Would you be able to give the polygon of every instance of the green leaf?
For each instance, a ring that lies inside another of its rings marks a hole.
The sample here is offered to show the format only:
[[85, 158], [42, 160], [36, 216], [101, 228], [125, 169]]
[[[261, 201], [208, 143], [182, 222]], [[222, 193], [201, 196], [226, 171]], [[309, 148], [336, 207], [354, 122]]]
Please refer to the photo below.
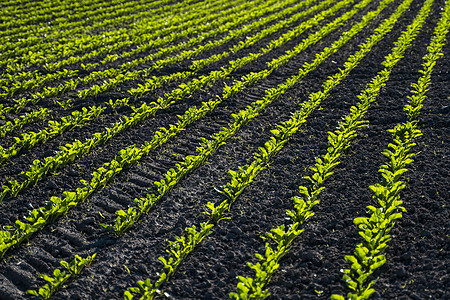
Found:
[[34, 290], [27, 290], [26, 293], [31, 295], [38, 296], [39, 296], [38, 292]]

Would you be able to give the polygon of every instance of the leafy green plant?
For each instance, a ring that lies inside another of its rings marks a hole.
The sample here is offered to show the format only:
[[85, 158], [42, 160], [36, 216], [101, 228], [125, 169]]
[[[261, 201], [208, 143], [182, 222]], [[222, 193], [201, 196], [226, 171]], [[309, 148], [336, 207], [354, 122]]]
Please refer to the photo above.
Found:
[[102, 113], [105, 108], [92, 106], [88, 108], [83, 107], [82, 111], [73, 111], [71, 115], [64, 117], [62, 117], [60, 121], [48, 121], [48, 127], [36, 133], [34, 132], [22, 133], [21, 138], [17, 137], [14, 137], [15, 143], [7, 149], [0, 147], [0, 164], [1, 164], [15, 156], [21, 152], [30, 149], [39, 143], [42, 143], [71, 129], [81, 126], [100, 114]]
[[44, 274], [40, 274], [39, 277], [47, 282], [43, 287], [38, 290], [28, 290], [27, 294], [38, 296], [42, 299], [49, 299], [55, 292], [64, 287], [63, 285], [69, 278], [74, 277], [80, 274], [84, 268], [88, 267], [92, 262], [96, 255], [96, 254], [91, 255], [93, 256], [87, 256], [85, 259], [77, 255], [76, 254], [74, 260], [69, 263], [65, 261], [61, 261], [60, 263], [68, 272], [55, 269], [53, 273], [53, 277]]
[[[374, 194], [373, 198], [380, 204], [381, 208], [377, 208], [373, 206], [367, 207], [371, 214], [370, 218], [364, 217], [359, 217], [354, 219], [354, 223], [358, 226], [360, 230], [359, 234], [363, 237], [363, 242], [357, 245], [355, 250], [354, 255], [348, 255], [344, 258], [352, 264], [350, 269], [343, 269], [344, 274], [343, 278], [351, 291], [346, 295], [350, 299], [367, 299], [374, 291], [373, 286], [376, 280], [369, 281], [371, 274], [385, 263], [386, 259], [383, 253], [387, 247], [387, 243], [391, 240], [389, 233], [395, 224], [395, 220], [402, 217], [401, 211], [407, 211], [401, 206], [403, 202], [399, 200], [399, 193], [405, 186], [404, 182], [399, 181], [400, 176], [407, 171], [404, 167], [414, 161], [411, 158], [414, 154], [407, 152], [416, 144], [411, 141], [420, 135], [420, 131], [415, 129], [412, 123], [408, 122], [404, 124], [399, 124], [392, 130], [388, 130], [393, 134], [395, 144], [389, 144], [392, 150], [386, 150], [382, 153], [389, 158], [389, 163], [381, 166], [380, 171], [383, 176], [383, 183], [370, 186], [370, 188]], [[331, 299], [345, 299], [340, 295], [333, 295]]]
[[15, 130], [21, 129], [23, 127], [33, 122], [46, 118], [51, 112], [51, 111], [45, 108], [43, 108], [38, 111], [25, 114], [13, 120], [13, 122], [9, 121], [5, 124], [1, 126], [0, 127], [0, 137], [4, 137], [9, 133]]

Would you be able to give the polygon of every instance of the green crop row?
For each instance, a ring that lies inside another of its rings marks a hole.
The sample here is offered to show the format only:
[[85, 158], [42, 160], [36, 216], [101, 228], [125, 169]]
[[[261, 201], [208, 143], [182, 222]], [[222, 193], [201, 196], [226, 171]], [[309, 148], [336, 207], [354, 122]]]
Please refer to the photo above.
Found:
[[76, 254], [74, 260], [69, 263], [65, 261], [61, 261], [60, 263], [69, 273], [66, 274], [66, 271], [62, 271], [56, 268], [53, 273], [53, 277], [44, 274], [40, 274], [39, 277], [47, 282], [43, 287], [38, 290], [28, 290], [27, 294], [38, 296], [42, 299], [48, 299], [57, 291], [62, 288], [64, 283], [80, 274], [84, 268], [89, 267], [97, 254], [93, 254], [92, 256], [87, 256], [85, 259], [77, 255]]
[[18, 93], [22, 93], [31, 89], [42, 86], [53, 81], [61, 79], [65, 79], [69, 77], [72, 77], [78, 74], [78, 70], [68, 70], [64, 69], [55, 73], [41, 76], [36, 73], [32, 73], [34, 74], [34, 78], [24, 81], [19, 81], [11, 80], [11, 87], [2, 86], [6, 93], [0, 93], [0, 98], [9, 97], [13, 96], [13, 95]]
[[39, 143], [43, 143], [50, 139], [76, 127], [78, 127], [91, 121], [91, 119], [98, 116], [105, 108], [103, 107], [97, 107], [93, 106], [88, 109], [84, 107], [81, 111], [73, 111], [71, 115], [61, 118], [61, 122], [55, 121], [48, 121], [49, 126], [41, 131], [37, 132], [22, 133], [22, 138], [14, 137], [15, 143], [6, 149], [0, 146], [0, 164], [3, 164], [4, 162], [17, 155], [21, 152], [30, 149]]
[[46, 108], [45, 108], [40, 109], [40, 110], [22, 115], [12, 121], [7, 121], [5, 125], [0, 126], [0, 137], [4, 137], [9, 133], [15, 130], [18, 130], [27, 125], [37, 120], [43, 119], [48, 116], [51, 111]]

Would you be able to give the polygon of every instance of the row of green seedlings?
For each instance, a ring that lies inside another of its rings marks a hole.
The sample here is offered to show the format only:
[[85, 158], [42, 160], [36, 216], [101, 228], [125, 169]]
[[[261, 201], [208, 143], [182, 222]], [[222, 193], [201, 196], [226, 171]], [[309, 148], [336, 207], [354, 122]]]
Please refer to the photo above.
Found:
[[[84, 143], [80, 141], [76, 141], [61, 148], [54, 156], [47, 157], [44, 162], [35, 159], [29, 171], [21, 172], [26, 179], [22, 184], [15, 181], [9, 181], [10, 187], [3, 186], [2, 197], [3, 199], [7, 194], [15, 196], [22, 190], [30, 185], [34, 185], [37, 181], [48, 173], [64, 166], [88, 152], [98, 145], [105, 143], [117, 134], [134, 126], [140, 123], [156, 113], [160, 109], [164, 109], [170, 106], [174, 102], [221, 78], [224, 78], [234, 71], [255, 60], [259, 57], [275, 48], [280, 46], [313, 26], [335, 10], [337, 10], [352, 2], [352, 0], [346, 0], [339, 3], [335, 6], [327, 11], [319, 14], [304, 23], [294, 30], [287, 33], [264, 48], [257, 54], [252, 54], [246, 57], [230, 62], [230, 67], [222, 69], [221, 71], [213, 71], [207, 76], [199, 77], [202, 79], [195, 79], [187, 84], [183, 84], [171, 93], [165, 95], [167, 99], [159, 98], [157, 102], [153, 102], [148, 105], [145, 103], [138, 108], [133, 108], [134, 112], [128, 117], [124, 115], [124, 121], [117, 122], [103, 132], [95, 133], [93, 138], [87, 139]], [[318, 34], [309, 38], [309, 45], [319, 40], [324, 36], [336, 28], [344, 21], [341, 17], [338, 22], [333, 22], [321, 29]], [[272, 67], [278, 67], [275, 59]], [[345, 17], [350, 17], [347, 13]]]
[[49, 298], [60, 289], [65, 287], [63, 286], [70, 278], [71, 280], [77, 276], [86, 268], [90, 266], [96, 254], [91, 255], [93, 256], [88, 256], [85, 258], [80, 257], [79, 255], [75, 255], [74, 260], [69, 263], [63, 260], [60, 263], [68, 272], [57, 269], [53, 270], [53, 277], [41, 273], [38, 277], [48, 282], [42, 287], [37, 290], [27, 290], [27, 294], [37, 296], [44, 300]]
[[[350, 114], [344, 117], [337, 130], [333, 132], [329, 131], [327, 153], [316, 159], [315, 166], [310, 168], [314, 173], [310, 176], [303, 177], [312, 182], [312, 187], [300, 186], [299, 190], [301, 197], [293, 197], [294, 210], [285, 211], [292, 222], [287, 228], [283, 225], [270, 230], [263, 239], [275, 242], [276, 248], [271, 247], [270, 242], [266, 242], [264, 254], [255, 253], [255, 256], [261, 261], [255, 264], [248, 261], [247, 265], [256, 272], [254, 277], [248, 277], [238, 276], [237, 292], [230, 293], [230, 299], [264, 299], [271, 295], [266, 288], [275, 272], [279, 267], [279, 263], [282, 257], [290, 250], [290, 246], [296, 237], [304, 231], [298, 229], [308, 219], [314, 215], [313, 208], [321, 201], [317, 198], [325, 188], [324, 184], [327, 179], [334, 174], [333, 169], [340, 163], [338, 159], [345, 149], [349, 148], [351, 140], [357, 136], [357, 130], [368, 125], [363, 119], [370, 106], [376, 99], [395, 65], [400, 60], [392, 59], [398, 55], [395, 50], [384, 60], [385, 69], [379, 72], [362, 92], [357, 96], [360, 101], [357, 105], [351, 107]], [[426, 2], [418, 16], [414, 21], [410, 28], [415, 28], [415, 31], [405, 32], [396, 44], [400, 52], [404, 52], [409, 46], [420, 30], [430, 10], [433, 0]], [[397, 11], [396, 19], [407, 9], [410, 3], [405, 3], [402, 9]], [[385, 22], [379, 28], [386, 26], [392, 28], [395, 22], [391, 23]], [[366, 43], [370, 43], [370, 37]]]
[[[60, 53], [52, 50], [44, 50], [25, 54], [19, 57], [4, 59], [6, 60], [0, 62], [0, 66], [6, 62], [5, 68], [7, 69], [18, 64], [24, 66], [27, 64], [42, 66], [49, 71], [53, 71], [64, 66], [75, 64], [102, 54], [107, 54], [118, 50], [121, 48], [140, 44], [146, 41], [152, 42], [146, 38], [157, 38], [161, 32], [155, 37], [152, 33], [154, 21], [147, 24], [143, 24], [132, 31], [135, 37], [130, 40], [130, 36], [126, 32], [122, 32], [116, 37], [107, 38], [102, 35], [90, 36], [85, 36], [77, 39], [77, 42], [80, 43], [78, 48], [68, 48], [66, 44], [61, 44], [58, 48], [63, 48], [58, 50], [70, 54], [68, 58], [63, 60], [57, 61], [60, 57]], [[205, 11], [210, 11], [211, 15], [206, 15], [206, 17], [194, 19], [183, 23], [189, 23], [193, 27], [186, 27], [186, 24], [180, 23], [175, 27], [175, 31], [164, 37], [164, 42], [176, 38], [178, 39], [184, 37], [183, 34], [176, 32], [176, 27], [183, 26], [190, 34], [194, 33], [201, 32], [200, 26], [208, 26], [211, 24], [205, 24], [198, 26], [193, 26], [200, 24], [199, 21], [204, 21], [208, 20], [214, 23], [213, 11], [222, 14], [229, 7], [235, 8], [237, 3], [228, 2], [220, 7], [211, 7]], [[203, 15], [199, 9], [190, 14], [199, 15]], [[166, 21], [159, 18], [155, 22], [161, 23]], [[161, 43], [156, 39], [152, 41], [156, 44]], [[86, 53], [81, 56], [76, 56], [76, 53]], [[239, 3], [244, 2], [243, 0], [234, 0]], [[103, 47], [105, 40], [109, 45]], [[88, 53], [84, 52], [92, 51]]]
[[[52, 10], [57, 10], [60, 15], [58, 18], [59, 23], [52, 24], [52, 22], [48, 23], [47, 22], [43, 23], [33, 24], [12, 28], [2, 31], [1, 36], [7, 38], [9, 42], [12, 40], [18, 42], [14, 46], [28, 46], [33, 39], [29, 39], [31, 33], [38, 35], [49, 34], [44, 40], [55, 38], [54, 34], [61, 31], [69, 26], [81, 26], [90, 24], [98, 20], [102, 21], [102, 18], [98, 18], [95, 16], [110, 17], [114, 17], [114, 14], [109, 14], [107, 13], [115, 10], [120, 11], [131, 6], [137, 6], [138, 2], [136, 1], [131, 1], [124, 4], [116, 0], [110, 1], [111, 5], [105, 7], [105, 1], [101, 0], [90, 1], [73, 2], [72, 4], [79, 6], [79, 9], [73, 10], [73, 15], [68, 15], [67, 12], [71, 8], [71, 4], [65, 6], [63, 10], [59, 9], [55, 6], [51, 7]], [[38, 11], [34, 11], [28, 14], [41, 15], [46, 15], [45, 10], [40, 13]], [[11, 18], [16, 16], [19, 20], [22, 17], [16, 12], [9, 17]], [[4, 51], [12, 48], [1, 45], [1, 50]], [[25, 37], [25, 43], [23, 44], [17, 40]], [[82, 32], [79, 28], [78, 30], [72, 33]], [[89, 16], [89, 19], [85, 20], [82, 19]], [[51, 29], [55, 30], [52, 33]], [[23, 15], [25, 19], [27, 16]]]
[[[402, 218], [402, 212], [406, 212], [399, 195], [400, 191], [406, 187], [405, 183], [401, 180], [402, 175], [408, 171], [407, 166], [413, 162], [414, 153], [410, 153], [412, 148], [416, 145], [415, 139], [423, 134], [417, 128], [419, 114], [431, 82], [431, 74], [437, 61], [443, 54], [442, 49], [445, 44], [445, 38], [450, 28], [450, 2], [446, 1], [446, 5], [438, 24], [435, 29], [431, 42], [428, 48], [428, 53], [424, 56], [423, 69], [419, 71], [422, 75], [417, 82], [412, 84], [411, 96], [408, 96], [409, 102], [403, 107], [408, 117], [408, 121], [397, 125], [393, 129], [387, 130], [393, 135], [393, 142], [382, 152], [388, 159], [387, 163], [380, 166], [379, 170], [383, 178], [382, 182], [368, 187], [373, 193], [373, 198], [381, 207], [367, 206], [371, 217], [358, 217], [354, 219], [354, 224], [360, 229], [359, 234], [364, 240], [356, 246], [353, 255], [348, 255], [344, 257], [351, 265], [350, 269], [343, 269], [343, 278], [350, 292], [346, 295], [348, 299], [367, 299], [375, 292], [374, 285], [377, 280], [373, 278], [374, 272], [386, 263], [385, 251], [391, 238], [390, 233], [397, 220]], [[346, 299], [341, 295], [332, 295], [332, 299]]]
[[7, 121], [4, 125], [0, 126], [0, 138], [4, 138], [7, 134], [20, 129], [30, 124], [39, 120], [45, 119], [51, 112], [52, 111], [45, 108], [41, 108], [40, 110], [22, 115], [15, 119], [11, 121]]
[[[57, 72], [41, 76], [37, 74], [37, 71], [33, 72], [34, 76], [32, 79], [24, 81], [16, 81], [14, 77], [17, 75], [5, 74], [3, 75], [7, 78], [0, 80], [2, 88], [5, 92], [0, 94], [0, 98], [10, 97], [16, 94], [19, 94], [24, 92], [44, 85], [51, 82], [58, 80], [76, 76], [78, 74], [78, 70], [69, 70], [65, 69]], [[11, 83], [9, 87], [5, 84], [9, 81]]]
[[[152, 67], [136, 71], [128, 71], [138, 66], [174, 52], [182, 50], [197, 43], [199, 43], [203, 40], [203, 36], [191, 39], [189, 43], [183, 42], [171, 47], [162, 48], [157, 52], [132, 61], [124, 63], [118, 68], [111, 68], [101, 71], [93, 72], [83, 78], [71, 79], [55, 87], [45, 87], [43, 92], [37, 92], [27, 97], [15, 100], [16, 104], [12, 106], [5, 106], [0, 104], [0, 115], [14, 111], [18, 113], [26, 106], [30, 104], [36, 104], [43, 99], [55, 97], [70, 91], [74, 91], [81, 85], [86, 85], [105, 78], [111, 77], [115, 77], [105, 82], [101, 85], [98, 85], [78, 91], [78, 96], [83, 99], [89, 96], [93, 96], [112, 88], [115, 88], [124, 83], [142, 77], [148, 77], [151, 71], [155, 70], [158, 65], [158, 61], [154, 63]], [[196, 31], [190, 27], [190, 33], [186, 30], [173, 35], [166, 36], [165, 38], [155, 40], [154, 42], [147, 44], [151, 48], [161, 46], [179, 38], [184, 37]], [[214, 36], [220, 32], [226, 32], [226, 30], [234, 26], [239, 26], [238, 22], [243, 22], [243, 18], [240, 18], [228, 24], [229, 27], [214, 29], [210, 31], [208, 36]], [[12, 87], [11, 91], [17, 88], [23, 90], [22, 85], [33, 86], [40, 80], [31, 78], [32, 83], [18, 83], [16, 88]], [[179, 61], [180, 57], [175, 57], [176, 59], [172, 58], [159, 65], [159, 68]], [[166, 81], [180, 76], [165, 76], [158, 81]], [[216, 22], [229, 20], [233, 20], [233, 15], [216, 20]], [[203, 30], [208, 28], [214, 26], [210, 24], [205, 24]], [[139, 47], [139, 51], [147, 47]], [[246, 14], [241, 12], [239, 16]], [[185, 76], [190, 75], [190, 73], [186, 73]], [[188, 57], [192, 55], [184, 55]], [[9, 89], [6, 93], [10, 93]], [[240, 11], [236, 8], [235, 11]]]
[[[298, 129], [301, 124], [305, 122], [307, 117], [320, 103], [320, 98], [325, 98], [329, 91], [343, 79], [342, 73], [338, 73], [335, 78], [336, 82], [332, 83], [332, 78], [324, 84], [325, 90], [311, 95], [309, 101], [305, 102], [302, 109], [296, 112], [293, 118], [279, 126], [278, 129], [272, 131], [274, 136], [265, 144], [265, 147], [260, 147], [259, 152], [255, 154], [255, 159], [251, 164], [239, 168], [239, 171], [229, 171], [231, 181], [224, 187], [222, 192], [229, 198], [217, 206], [210, 202], [207, 205], [209, 211], [204, 213], [211, 217], [211, 221], [200, 224], [200, 231], [197, 231], [195, 226], [186, 229], [188, 237], [177, 237], [174, 242], [170, 242], [167, 251], [171, 256], [169, 259], [159, 258], [164, 265], [163, 269], [160, 274], [158, 279], [153, 285], [149, 279], [137, 282], [137, 287], [130, 288], [124, 293], [125, 299], [132, 299], [135, 295], [139, 295], [141, 299], [150, 299], [163, 293], [161, 289], [162, 285], [169, 280], [183, 260], [193, 251], [196, 245], [211, 232], [211, 228], [221, 220], [225, 218], [224, 213], [229, 210], [232, 204], [257, 175], [261, 171], [267, 167], [273, 158], [283, 147], [288, 140]], [[356, 122], [353, 115], [345, 120], [351, 124], [355, 122], [353, 129], [363, 126], [364, 122]], [[291, 239], [300, 233], [294, 226], [287, 236], [283, 236], [283, 238], [289, 236]], [[402, 6], [401, 13], [397, 14], [397, 19], [408, 7], [411, 1], [409, 1]], [[351, 137], [353, 133], [351, 131], [344, 131], [344, 136]], [[274, 239], [279, 239], [278, 232], [272, 232]], [[336, 142], [343, 142], [342, 135], [336, 138]], [[356, 108], [351, 109], [357, 115]], [[292, 215], [296, 214], [292, 211]]]
[[[50, 201], [46, 201], [46, 206], [29, 211], [30, 216], [26, 218], [27, 223], [17, 220], [13, 226], [5, 226], [5, 230], [0, 232], [0, 256], [3, 256], [7, 250], [18, 245], [34, 233], [39, 231], [47, 224], [51, 222], [59, 216], [65, 215], [70, 208], [83, 201], [93, 193], [101, 189], [117, 174], [124, 169], [128, 168], [137, 163], [141, 157], [164, 143], [171, 137], [175, 135], [192, 121], [202, 117], [204, 113], [211, 110], [207, 107], [215, 103], [204, 103], [200, 109], [192, 109], [186, 112], [177, 125], [171, 125], [169, 129], [161, 128], [161, 131], [156, 132], [151, 142], [146, 142], [142, 148], [138, 148], [134, 146], [121, 150], [114, 160], [105, 164], [93, 173], [93, 177], [89, 182], [82, 180], [84, 187], [78, 189], [74, 192], [65, 191], [62, 198], [58, 197], [51, 197]], [[347, 18], [355, 13], [366, 5], [371, 1], [367, 0], [360, 4], [351, 13], [347, 13]], [[311, 34], [309, 39], [314, 40], [315, 34]], [[129, 121], [133, 122], [136, 120], [126, 120], [126, 123], [131, 124]], [[250, 83], [254, 82], [250, 74]], [[146, 115], [142, 112], [141, 117]], [[216, 101], [220, 101], [219, 97]], [[288, 55], [292, 52], [288, 52]]]
[[88, 108], [84, 107], [81, 111], [75, 111], [70, 115], [62, 117], [60, 121], [54, 121], [52, 120], [48, 121], [48, 128], [35, 132], [22, 133], [20, 137], [14, 137], [15, 142], [11, 146], [6, 149], [0, 146], [0, 165], [11, 159], [13, 157], [18, 155], [22, 152], [32, 148], [37, 144], [44, 142], [54, 137], [62, 134], [62, 133], [84, 125], [89, 122], [94, 118], [99, 116], [106, 108], [104, 107], [99, 107], [93, 106]]
[[[320, 53], [312, 63], [305, 63], [304, 68], [299, 71], [298, 75], [294, 76], [284, 83], [279, 85], [277, 89], [271, 89], [266, 92], [266, 96], [261, 100], [255, 101], [244, 110], [232, 115], [235, 121], [232, 125], [213, 135], [211, 140], [203, 140], [202, 145], [195, 150], [200, 154], [193, 156], [188, 156], [183, 163], [177, 164], [176, 169], [169, 170], [165, 176], [165, 179], [155, 182], [155, 186], [156, 194], [150, 193], [145, 197], [133, 200], [137, 206], [130, 206], [126, 212], [121, 210], [116, 212], [117, 217], [115, 221], [114, 225], [102, 225], [107, 229], [117, 235], [122, 235], [125, 231], [139, 220], [141, 216], [145, 214], [183, 178], [189, 173], [194, 170], [223, 144], [258, 115], [287, 90], [304, 78], [308, 73], [315, 69], [328, 57], [335, 52], [378, 14], [368, 14], [372, 16], [364, 20], [362, 26], [355, 25], [355, 30], [351, 31], [338, 42], [333, 43], [331, 47], [325, 49], [324, 52]], [[255, 81], [268, 76], [267, 71], [262, 71], [247, 78]], [[286, 63], [289, 58], [285, 56], [272, 63], [276, 70], [279, 66], [279, 62]], [[307, 44], [301, 44], [288, 54], [290, 55], [305, 49]], [[233, 95], [237, 92], [235, 89], [231, 88], [224, 93], [223, 98], [227, 98]], [[356, 13], [360, 8], [368, 4], [370, 1], [361, 2], [360, 7], [356, 7], [353, 11], [347, 13], [350, 15]], [[386, 0], [381, 6], [378, 13], [388, 4], [392, 0]], [[270, 73], [275, 70], [271, 68]]]
[[[48, 39], [53, 39], [65, 44], [74, 44], [78, 50], [89, 41], [91, 45], [84, 46], [86, 47], [97, 47], [103, 46], [97, 42], [91, 44], [96, 38], [89, 38], [90, 35], [76, 35], [77, 32], [87, 32], [100, 30], [101, 34], [109, 37], [113, 35], [121, 36], [127, 29], [121, 29], [113, 31], [105, 31], [111, 26], [127, 23], [126, 21], [136, 21], [137, 15], [144, 17], [143, 14], [150, 16], [144, 19], [147, 24], [153, 23], [156, 24], [158, 19], [161, 17], [166, 19], [179, 11], [183, 12], [180, 8], [192, 9], [193, 8], [189, 3], [195, 0], [187, 0], [176, 5], [163, 5], [155, 9], [151, 9], [147, 6], [138, 6], [145, 10], [139, 13], [136, 5], [133, 6], [132, 14], [125, 14], [124, 16], [108, 18], [96, 23], [92, 26], [83, 27], [84, 21], [76, 22], [59, 30], [49, 25], [49, 29], [53, 30], [53, 34], [48, 34]], [[12, 49], [7, 53], [5, 48], [4, 51], [7, 59], [13, 54], [21, 54], [21, 49], [28, 51], [32, 51], [39, 50], [42, 46], [47, 44], [49, 48], [59, 45], [51, 42], [45, 43], [42, 42], [42, 37], [39, 37], [39, 41], [35, 41], [34, 38], [29, 36], [23, 42], [30, 40], [31, 45], [27, 47], [18, 43], [9, 45]], [[7, 65], [7, 72], [15, 74], [25, 69], [25, 64], [11, 63]], [[17, 80], [31, 77], [30, 76], [34, 73], [31, 71], [21, 73]], [[113, 43], [118, 41], [108, 37], [108, 39], [102, 39], [102, 42]], [[113, 14], [123, 14], [121, 11]], [[139, 20], [138, 24], [144, 22]], [[169, 19], [168, 24], [172, 23]], [[5, 58], [0, 55], [0, 58]], [[96, 17], [101, 17], [101, 15]], [[89, 19], [93, 20], [94, 18]]]

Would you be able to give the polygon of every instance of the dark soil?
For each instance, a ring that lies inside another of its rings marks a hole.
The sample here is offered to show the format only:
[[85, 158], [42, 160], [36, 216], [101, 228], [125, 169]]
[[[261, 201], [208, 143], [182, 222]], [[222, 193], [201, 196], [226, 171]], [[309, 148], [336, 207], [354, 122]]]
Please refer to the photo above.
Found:
[[[27, 290], [40, 288], [45, 282], [37, 276], [52, 273], [61, 260], [71, 261], [76, 254], [84, 257], [97, 253], [94, 263], [54, 295], [53, 299], [122, 299], [124, 290], [149, 277], [154, 283], [163, 266], [157, 257], [169, 255], [165, 252], [169, 240], [184, 234], [184, 229], [208, 220], [204, 214], [206, 202], [219, 202], [225, 198], [215, 190], [228, 182], [227, 172], [251, 162], [254, 154], [271, 136], [270, 130], [289, 117], [310, 94], [321, 89], [322, 83], [341, 68], [347, 59], [384, 19], [391, 15], [400, 2], [396, 0], [346, 45], [275, 102], [264, 112], [224, 145], [199, 168], [185, 178], [136, 225], [120, 238], [110, 235], [99, 224], [113, 222], [116, 210], [128, 208], [134, 198], [145, 196], [149, 188], [187, 155], [193, 155], [200, 141], [233, 122], [232, 115], [266, 94], [265, 90], [275, 87], [297, 72], [304, 62], [308, 62], [361, 19], [364, 14], [376, 8], [379, 2], [375, 0], [343, 26], [263, 80], [219, 105], [216, 109], [140, 161], [138, 165], [123, 172], [103, 189], [18, 247], [7, 252], [0, 263], [0, 299], [28, 299]], [[292, 196], [299, 196], [298, 185], [309, 185], [305, 179], [316, 158], [326, 151], [328, 134], [358, 101], [357, 95], [383, 67], [381, 63], [401, 33], [420, 11], [423, 1], [415, 0], [393, 29], [309, 117], [302, 128], [238, 199], [227, 216], [181, 265], [174, 276], [163, 288], [173, 299], [227, 299], [229, 292], [236, 292], [237, 276], [254, 276], [246, 262], [257, 262], [254, 253], [263, 253], [265, 242], [261, 239], [270, 229], [286, 223], [286, 209], [292, 209]], [[350, 267], [343, 257], [352, 253], [360, 239], [353, 218], [367, 215], [366, 206], [375, 204], [368, 186], [382, 181], [378, 169], [386, 160], [382, 152], [392, 140], [387, 130], [407, 119], [403, 109], [413, 82], [417, 82], [427, 47], [445, 1], [436, 0], [431, 13], [412, 46], [394, 69], [386, 85], [367, 113], [368, 127], [360, 129], [327, 183], [312, 217], [304, 226], [304, 232], [293, 244], [268, 286], [272, 299], [329, 299], [332, 293], [347, 294], [340, 269]], [[450, 299], [450, 225], [449, 206], [450, 166], [450, 46], [448, 42], [433, 72], [430, 89], [419, 119], [419, 129], [423, 132], [412, 151], [417, 154], [404, 177], [406, 187], [400, 194], [407, 211], [395, 225], [386, 253], [387, 263], [376, 272], [377, 281], [372, 299]], [[263, 70], [268, 62], [289, 50], [318, 27], [242, 69], [162, 111], [140, 125], [118, 136], [14, 198], [6, 198], [0, 205], [0, 226], [9, 225], [26, 214], [30, 208], [40, 206], [52, 196], [61, 196], [63, 191], [75, 191], [100, 165], [113, 159], [119, 150], [131, 145], [143, 145], [158, 128], [174, 123], [185, 110], [222, 94], [223, 87], [249, 73]], [[68, 132], [18, 156], [0, 167], [2, 182], [20, 178], [20, 172], [27, 169], [34, 159], [44, 159], [60, 146], [78, 139], [82, 141], [133, 111], [129, 107], [117, 111], [110, 110], [90, 124]], [[118, 90], [77, 102], [72, 109], [101, 104], [108, 99], [118, 99], [126, 96], [126, 89], [136, 85], [143, 80], [127, 84]], [[268, 42], [284, 33], [287, 29], [203, 70], [205, 74], [251, 52], [255, 53]], [[175, 88], [180, 83], [176, 81], [130, 104], [152, 101]], [[186, 61], [156, 72], [151, 77], [187, 70], [190, 64]], [[71, 112], [59, 110], [49, 99], [38, 105], [55, 109], [55, 119]], [[202, 54], [202, 58], [224, 51], [239, 41], [233, 41], [218, 49]], [[18, 134], [44, 128], [45, 122], [39, 122], [20, 130]], [[10, 136], [1, 141], [2, 146], [9, 145], [14, 139]], [[351, 8], [346, 8], [339, 12], [336, 17]]]

